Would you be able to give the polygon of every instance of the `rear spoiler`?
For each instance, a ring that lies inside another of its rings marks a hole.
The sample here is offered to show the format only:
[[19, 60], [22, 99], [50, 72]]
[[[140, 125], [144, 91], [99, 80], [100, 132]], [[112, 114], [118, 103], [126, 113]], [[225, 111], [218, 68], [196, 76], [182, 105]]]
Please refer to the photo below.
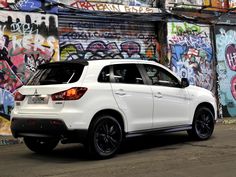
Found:
[[55, 67], [65, 66], [69, 66], [76, 67], [76, 65], [88, 66], [87, 65], [89, 64], [88, 61], [84, 60], [79, 60], [79, 59], [77, 60], [65, 61], [61, 61], [49, 63], [42, 64], [37, 67], [37, 69], [45, 69]]

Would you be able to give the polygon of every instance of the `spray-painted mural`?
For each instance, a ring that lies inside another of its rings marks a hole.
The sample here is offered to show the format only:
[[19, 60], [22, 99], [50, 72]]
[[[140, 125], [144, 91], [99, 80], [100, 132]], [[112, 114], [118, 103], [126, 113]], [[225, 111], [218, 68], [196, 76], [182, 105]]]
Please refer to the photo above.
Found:
[[93, 3], [100, 4], [115, 4], [129, 6], [135, 6], [152, 7], [156, 7], [156, 0], [82, 0], [59, 0], [61, 4], [62, 3], [73, 7], [84, 5], [91, 5], [95, 7], [96, 5]]
[[60, 40], [60, 44], [61, 60], [84, 59], [103, 59], [107, 58], [126, 59], [126, 58], [133, 59], [147, 59], [158, 60], [157, 44], [158, 45], [154, 27], [152, 24], [143, 22], [141, 23], [136, 22], [134, 23], [122, 23], [119, 21], [109, 21], [104, 24], [104, 21], [96, 21], [79, 19], [75, 19], [74, 23], [70, 23], [60, 22], [64, 24], [59, 27]]
[[57, 17], [53, 15], [44, 15], [32, 13], [12, 12], [10, 13], [6, 11], [0, 11], [0, 115], [2, 118], [9, 119], [9, 115], [14, 103], [13, 94], [15, 90], [25, 84], [30, 77], [35, 71], [38, 65], [42, 63], [59, 60], [58, 49], [59, 48], [58, 43], [57, 28], [58, 26]]
[[235, 8], [236, 6], [236, 0], [229, 0], [229, 8]]
[[236, 116], [236, 27], [228, 26], [217, 26], [216, 29], [216, 39], [217, 59], [217, 63], [218, 63], [217, 67], [219, 86], [219, 94], [220, 102], [223, 107], [223, 116]]
[[23, 11], [38, 12], [56, 13], [58, 12], [58, 3], [57, 5], [58, 0], [43, 0], [45, 1], [39, 0], [10, 0], [12, 1], [6, 0], [0, 0], [0, 7], [3, 8], [13, 10]]
[[138, 1], [134, 0], [117, 0], [119, 1], [114, 0], [94, 1], [84, 0], [86, 1], [76, 0], [60, 0], [61, 4], [62, 4], [66, 5], [61, 7], [66, 8], [64, 7], [69, 8], [85, 10], [94, 11], [99, 11], [114, 12], [118, 12], [137, 13], [159, 13], [162, 11], [161, 10], [157, 8], [153, 8], [151, 7], [156, 7], [156, 1], [154, 0], [146, 0], [148, 1], [142, 0]]
[[168, 40], [170, 55], [170, 65], [173, 71], [175, 72], [182, 78], [184, 77], [189, 79], [190, 84], [199, 86], [205, 88], [214, 92], [214, 68], [213, 63], [212, 48], [209, 33], [209, 27], [185, 23], [179, 23], [172, 22], [168, 24]]

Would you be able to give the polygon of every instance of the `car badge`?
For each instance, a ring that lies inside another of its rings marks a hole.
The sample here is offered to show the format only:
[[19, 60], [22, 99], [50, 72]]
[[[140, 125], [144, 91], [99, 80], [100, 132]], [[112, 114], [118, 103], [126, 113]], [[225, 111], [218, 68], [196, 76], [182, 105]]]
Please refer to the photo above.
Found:
[[37, 88], [34, 93], [34, 96], [38, 96], [39, 95], [37, 91]]

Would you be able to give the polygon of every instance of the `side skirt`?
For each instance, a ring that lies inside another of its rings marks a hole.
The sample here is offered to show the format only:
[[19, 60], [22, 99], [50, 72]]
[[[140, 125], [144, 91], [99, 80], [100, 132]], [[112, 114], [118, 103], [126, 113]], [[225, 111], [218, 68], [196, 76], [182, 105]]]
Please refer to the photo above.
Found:
[[184, 131], [192, 129], [192, 125], [180, 125], [182, 126], [177, 126], [167, 127], [161, 128], [151, 129], [143, 130], [128, 132], [126, 134], [126, 138], [128, 138], [132, 137], [145, 135], [150, 134], [159, 134], [166, 133], [175, 132]]

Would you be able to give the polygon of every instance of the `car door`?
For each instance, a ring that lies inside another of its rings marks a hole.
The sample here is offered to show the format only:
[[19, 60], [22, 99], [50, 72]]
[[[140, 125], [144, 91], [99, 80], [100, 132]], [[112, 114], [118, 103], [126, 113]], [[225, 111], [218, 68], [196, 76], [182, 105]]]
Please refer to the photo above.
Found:
[[172, 126], [176, 126], [180, 125], [187, 124], [189, 119], [188, 116], [188, 112], [189, 102], [187, 90], [185, 88], [181, 88], [179, 80], [169, 71], [163, 67], [155, 65], [150, 65], [146, 64], [144, 67], [144, 72], [148, 75], [146, 76], [150, 79], [150, 83], [153, 94], [154, 102], [153, 125], [154, 128], [168, 127]]
[[120, 109], [125, 115], [127, 120], [128, 126], [128, 131], [132, 131], [143, 130], [152, 128], [153, 99], [152, 91], [149, 85], [144, 85], [144, 79], [141, 75], [137, 65], [135, 64], [116, 64], [112, 66], [112, 75], [111, 73], [113, 94], [118, 105]]

